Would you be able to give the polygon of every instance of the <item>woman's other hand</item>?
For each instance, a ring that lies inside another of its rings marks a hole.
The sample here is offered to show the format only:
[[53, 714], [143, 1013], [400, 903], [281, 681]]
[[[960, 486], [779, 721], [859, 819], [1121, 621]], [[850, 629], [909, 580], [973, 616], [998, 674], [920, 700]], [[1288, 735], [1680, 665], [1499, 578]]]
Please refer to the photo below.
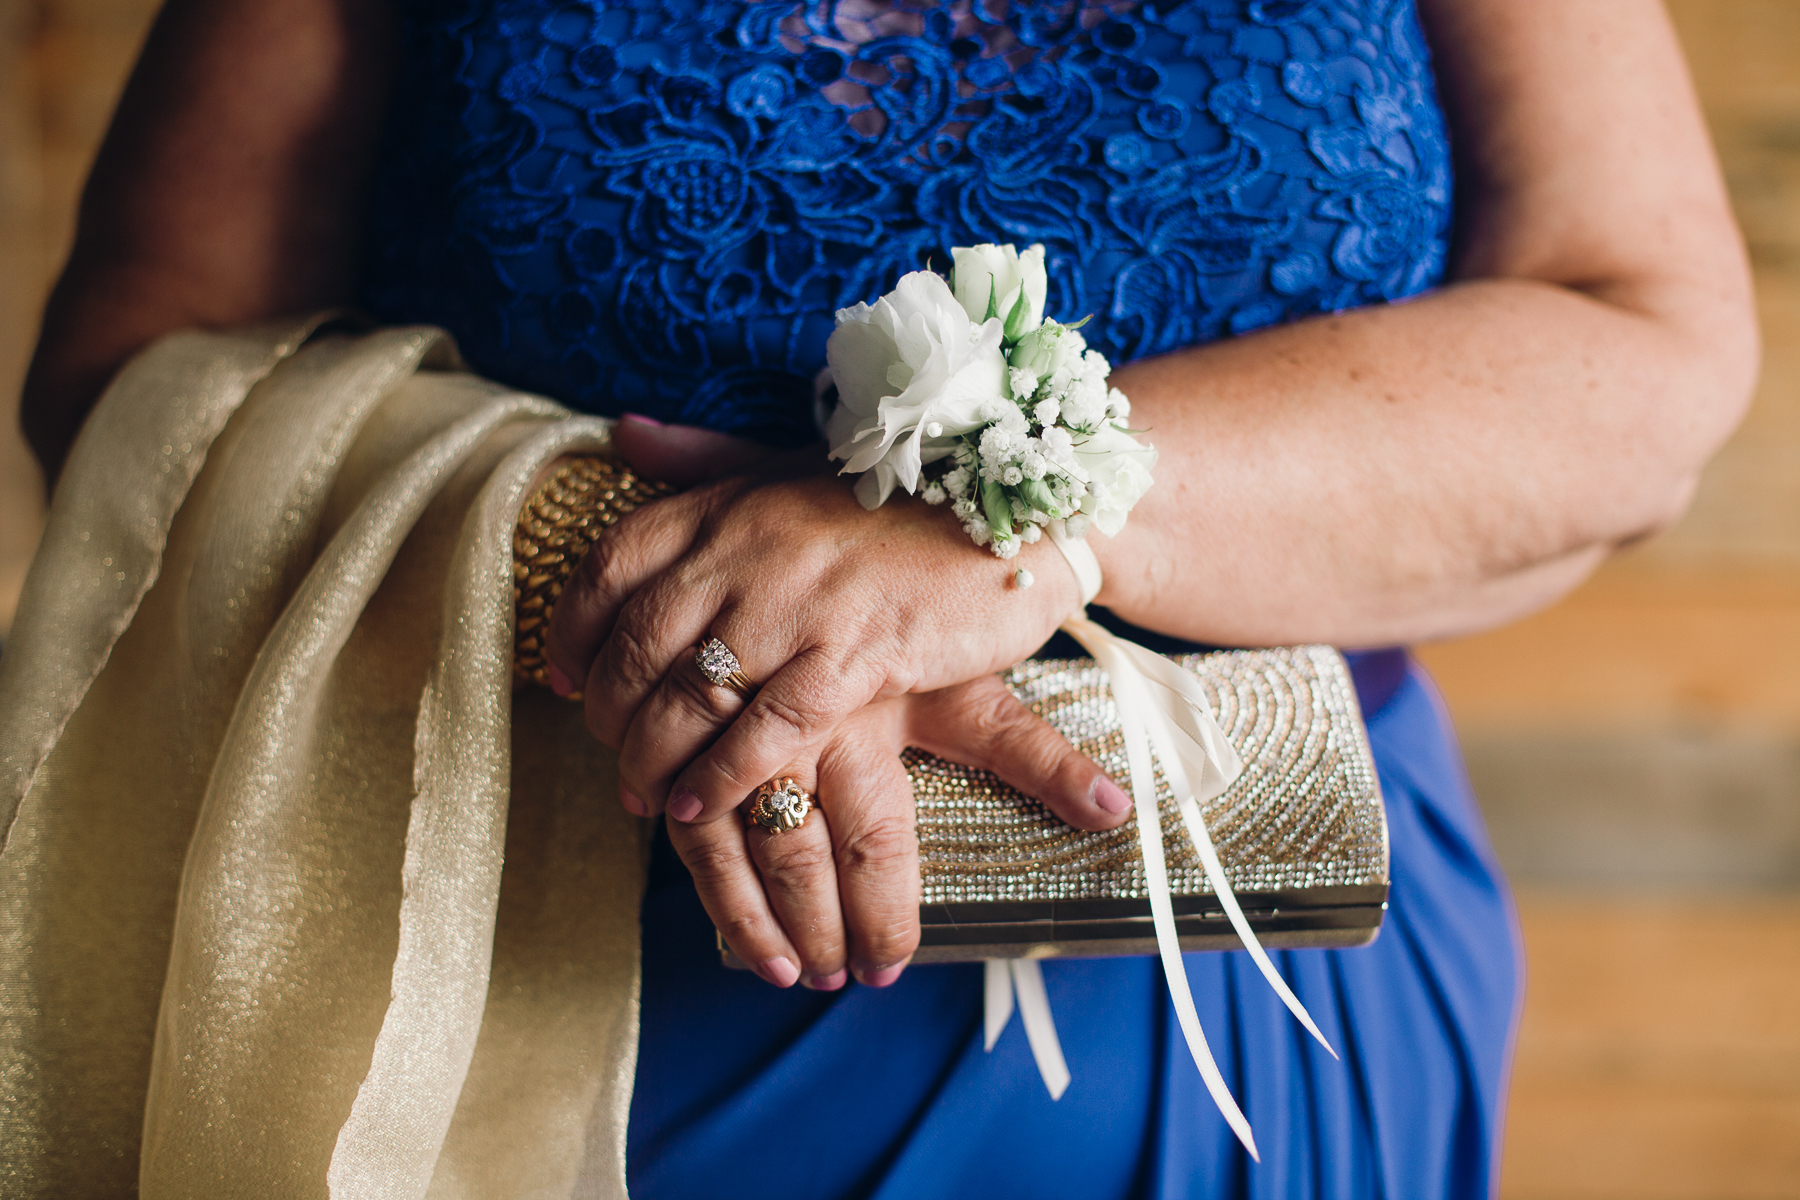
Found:
[[872, 987], [892, 984], [918, 945], [920, 876], [911, 787], [899, 756], [905, 745], [916, 745], [947, 759], [990, 770], [1024, 793], [1037, 797], [1069, 825], [1088, 830], [1112, 829], [1126, 819], [1129, 795], [990, 675], [948, 689], [871, 704], [837, 725], [815, 755], [775, 774], [792, 778], [814, 795], [817, 807], [800, 827], [777, 835], [749, 826], [741, 810], [731, 810], [724, 819], [687, 824], [669, 821], [671, 841], [693, 876], [705, 908], [732, 951], [766, 980], [784, 988], [798, 981], [820, 990], [835, 990], [851, 976]]
[[769, 447], [737, 436], [698, 427], [665, 424], [636, 414], [625, 414], [611, 429], [613, 452], [641, 476], [685, 488], [729, 475], [777, 454]]

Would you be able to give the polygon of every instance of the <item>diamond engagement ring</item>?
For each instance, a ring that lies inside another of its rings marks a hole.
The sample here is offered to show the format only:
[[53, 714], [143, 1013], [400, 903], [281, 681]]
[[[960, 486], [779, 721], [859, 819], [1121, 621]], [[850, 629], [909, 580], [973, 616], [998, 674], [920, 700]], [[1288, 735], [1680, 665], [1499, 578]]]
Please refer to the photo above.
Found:
[[756, 689], [743, 672], [736, 656], [722, 641], [715, 637], [710, 637], [696, 650], [695, 661], [702, 674], [714, 685], [732, 690], [747, 700], [753, 696]]
[[814, 806], [813, 798], [791, 778], [783, 778], [764, 783], [759, 788], [747, 815], [750, 823], [764, 829], [774, 837], [801, 826]]

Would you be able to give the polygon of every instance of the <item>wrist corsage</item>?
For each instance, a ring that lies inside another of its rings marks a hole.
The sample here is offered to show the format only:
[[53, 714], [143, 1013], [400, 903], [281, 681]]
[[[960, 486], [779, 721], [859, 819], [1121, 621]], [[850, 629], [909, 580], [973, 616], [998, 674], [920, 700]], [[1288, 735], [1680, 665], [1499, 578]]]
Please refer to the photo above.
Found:
[[[1262, 975], [1313, 1037], [1331, 1047], [1257, 940], [1215, 849], [1201, 807], [1219, 798], [1245, 766], [1214, 718], [1212, 703], [1185, 666], [1126, 640], [1083, 615], [1102, 583], [1096, 554], [1082, 539], [1090, 527], [1112, 536], [1150, 485], [1157, 453], [1130, 430], [1127, 398], [1107, 383], [1111, 364], [1070, 325], [1043, 319], [1046, 285], [1043, 247], [981, 246], [955, 249], [951, 278], [926, 271], [910, 273], [879, 301], [839, 310], [826, 354], [840, 400], [826, 424], [831, 456], [859, 477], [855, 490], [864, 507], [875, 509], [899, 486], [933, 504], [951, 503], [972, 540], [1005, 560], [1047, 534], [1067, 560], [1080, 587], [1080, 608], [1061, 624], [1105, 672], [1129, 769], [1139, 846], [1153, 930], [1180, 1028], [1208, 1091], [1246, 1148], [1256, 1155], [1252, 1132], [1207, 1045], [1184, 967], [1159, 810], [1158, 765], [1208, 885]], [[1018, 999], [1034, 1056], [1054, 1099], [1069, 1077], [1034, 960], [990, 963], [986, 978], [987, 1045], [991, 1049]], [[1019, 587], [1031, 585], [1022, 569], [1013, 576]]]
[[855, 491], [865, 508], [879, 507], [897, 486], [933, 504], [950, 503], [971, 539], [1005, 560], [1042, 536], [1044, 525], [1062, 519], [1069, 537], [1081, 538], [1090, 526], [1111, 537], [1150, 484], [1157, 452], [1128, 429], [1129, 401], [1107, 382], [1111, 367], [1104, 354], [1088, 347], [1078, 327], [1042, 317], [1047, 287], [1043, 246], [982, 245], [955, 249], [949, 280], [927, 270], [908, 274], [874, 304], [839, 309], [826, 352], [839, 403], [825, 426], [832, 458], [844, 460], [843, 473], [860, 475]]

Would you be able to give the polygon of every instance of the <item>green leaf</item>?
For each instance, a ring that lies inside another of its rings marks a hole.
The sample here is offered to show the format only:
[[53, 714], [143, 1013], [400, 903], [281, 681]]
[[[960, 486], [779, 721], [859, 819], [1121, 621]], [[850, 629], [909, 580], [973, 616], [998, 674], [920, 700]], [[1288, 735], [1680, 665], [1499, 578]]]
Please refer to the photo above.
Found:
[[1061, 518], [1068, 515], [1061, 507], [1051, 489], [1044, 482], [1026, 479], [1018, 485], [1019, 497], [1033, 508], [1049, 515], [1054, 518]]
[[1021, 285], [1018, 298], [1006, 319], [1003, 336], [1009, 342], [1017, 340], [1024, 332], [1024, 325], [1029, 316], [1029, 307], [1025, 289]]
[[1013, 522], [1010, 503], [1001, 484], [992, 480], [983, 481], [981, 492], [983, 509], [989, 525], [999, 539], [1011, 536]]

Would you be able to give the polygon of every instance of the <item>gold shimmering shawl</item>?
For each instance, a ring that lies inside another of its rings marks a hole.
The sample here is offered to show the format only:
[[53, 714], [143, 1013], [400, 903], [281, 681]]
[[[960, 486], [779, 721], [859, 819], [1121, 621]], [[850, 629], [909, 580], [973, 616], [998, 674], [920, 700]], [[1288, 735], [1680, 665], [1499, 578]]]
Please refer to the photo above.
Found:
[[511, 531], [529, 481], [558, 452], [606, 447], [607, 425], [469, 375], [444, 334], [425, 328], [316, 333], [312, 326], [170, 336], [132, 361], [102, 399], [69, 459], [0, 669], [0, 1196], [360, 1198], [625, 1195], [624, 1144], [637, 1041], [638, 921], [648, 829], [616, 804], [612, 756], [584, 733], [578, 708], [537, 692], [511, 694]]

